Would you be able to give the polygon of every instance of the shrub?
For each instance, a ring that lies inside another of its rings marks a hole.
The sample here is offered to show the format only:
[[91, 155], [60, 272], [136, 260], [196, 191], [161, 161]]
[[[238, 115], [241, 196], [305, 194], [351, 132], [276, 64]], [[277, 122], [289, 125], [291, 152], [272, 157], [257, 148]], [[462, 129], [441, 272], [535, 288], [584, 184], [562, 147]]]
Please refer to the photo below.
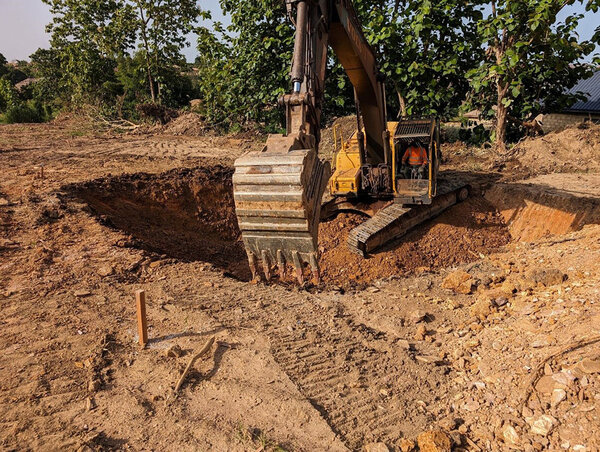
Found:
[[9, 124], [16, 123], [34, 123], [43, 122], [44, 119], [40, 112], [33, 108], [27, 104], [20, 104], [9, 107], [4, 115], [4, 122]]

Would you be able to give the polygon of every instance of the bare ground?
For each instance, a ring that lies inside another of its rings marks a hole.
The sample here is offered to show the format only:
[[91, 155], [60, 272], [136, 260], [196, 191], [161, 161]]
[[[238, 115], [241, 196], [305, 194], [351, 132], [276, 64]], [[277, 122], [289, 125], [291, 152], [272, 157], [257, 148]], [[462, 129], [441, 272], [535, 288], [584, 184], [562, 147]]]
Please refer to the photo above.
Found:
[[[232, 211], [230, 180], [232, 160], [246, 150], [260, 148], [258, 141], [213, 137], [99, 134], [69, 123], [0, 127], [0, 309], [0, 445], [7, 450], [359, 450], [378, 441], [397, 451], [427, 429], [446, 431], [458, 450], [599, 450], [600, 373], [595, 370], [600, 348], [595, 342], [553, 357], [568, 346], [600, 335], [600, 227], [594, 215], [595, 175], [576, 179], [585, 201], [572, 194], [572, 175], [557, 175], [529, 182], [544, 192], [516, 205], [496, 201], [504, 192], [490, 192], [488, 199], [476, 198], [456, 208], [365, 262], [344, 253], [344, 235], [357, 218], [340, 217], [322, 226], [323, 265], [328, 285], [317, 288], [251, 284]], [[134, 291], [141, 288], [147, 292], [151, 342], [145, 350], [136, 345]], [[209, 356], [197, 363], [176, 398], [172, 389], [191, 355], [213, 334], [218, 339]], [[470, 274], [469, 295], [442, 288], [441, 284], [456, 265]], [[582, 202], [591, 213], [576, 225], [564, 211], [576, 209]], [[526, 230], [529, 242], [510, 242], [510, 234], [521, 239]], [[541, 227], [556, 215], [552, 232]], [[523, 221], [541, 223], [531, 231]], [[509, 190], [525, 190], [523, 183]]]

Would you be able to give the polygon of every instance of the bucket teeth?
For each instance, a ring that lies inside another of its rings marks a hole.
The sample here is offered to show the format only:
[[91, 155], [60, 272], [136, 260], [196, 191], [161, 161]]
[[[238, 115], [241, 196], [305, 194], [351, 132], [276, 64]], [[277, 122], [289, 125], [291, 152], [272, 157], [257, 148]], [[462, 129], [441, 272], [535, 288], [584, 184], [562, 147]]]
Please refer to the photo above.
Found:
[[258, 266], [256, 257], [253, 252], [247, 251], [249, 266], [252, 274], [252, 278], [254, 282], [260, 280], [260, 276], [258, 270]]
[[284, 254], [282, 250], [277, 250], [277, 261], [279, 276], [282, 281], [285, 277], [285, 267], [286, 263], [285, 262], [285, 258]]
[[313, 278], [313, 284], [318, 285], [319, 285], [321, 281], [320, 276], [320, 271], [318, 263], [318, 258], [316, 253], [311, 253], [309, 257], [309, 261]]
[[299, 254], [297, 251], [293, 251], [292, 254], [293, 259], [293, 263], [298, 283], [302, 285], [304, 282], [302, 264], [300, 259]]
[[265, 276], [266, 280], [269, 281], [271, 280], [271, 264], [269, 254], [266, 250], [262, 250], [262, 263]]

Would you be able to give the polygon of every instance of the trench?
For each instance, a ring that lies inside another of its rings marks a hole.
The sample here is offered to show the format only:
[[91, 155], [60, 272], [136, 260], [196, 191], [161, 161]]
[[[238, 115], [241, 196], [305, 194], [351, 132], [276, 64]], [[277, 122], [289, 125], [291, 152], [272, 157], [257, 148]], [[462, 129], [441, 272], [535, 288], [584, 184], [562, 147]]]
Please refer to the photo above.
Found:
[[[357, 214], [342, 213], [320, 225], [319, 240], [322, 277], [326, 286], [361, 287], [378, 279], [440, 269], [476, 260], [514, 240], [535, 240], [545, 235], [560, 234], [579, 229], [589, 223], [600, 223], [600, 205], [597, 197], [578, 195], [567, 190], [553, 189], [546, 184], [512, 183], [495, 185], [483, 196], [475, 196], [449, 209], [438, 217], [422, 224], [405, 236], [365, 259], [351, 253], [345, 245], [348, 233], [365, 219]], [[210, 263], [242, 281], [249, 281], [251, 276], [236, 219], [232, 189], [232, 169], [220, 166], [173, 170], [159, 174], [142, 173], [102, 178], [71, 186], [67, 190], [87, 204], [101, 221], [134, 237], [141, 248], [183, 261], [201, 261]]]

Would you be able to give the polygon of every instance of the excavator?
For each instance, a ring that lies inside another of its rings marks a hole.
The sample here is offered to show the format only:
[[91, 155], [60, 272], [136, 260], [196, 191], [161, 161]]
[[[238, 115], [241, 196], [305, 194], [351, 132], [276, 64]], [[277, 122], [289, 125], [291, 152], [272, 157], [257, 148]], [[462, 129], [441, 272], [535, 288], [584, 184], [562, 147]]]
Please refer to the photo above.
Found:
[[[276, 269], [281, 279], [293, 267], [297, 281], [302, 285], [308, 268], [316, 285], [320, 282], [319, 265], [318, 231], [320, 219], [344, 210], [357, 210], [371, 217], [349, 233], [348, 244], [351, 250], [365, 257], [371, 252], [467, 197], [469, 187], [459, 182], [438, 182], [440, 157], [440, 123], [436, 118], [404, 118], [388, 123], [384, 80], [378, 68], [374, 51], [367, 42], [351, 0], [285, 0], [288, 16], [296, 28], [291, 76], [291, 91], [278, 100], [285, 113], [286, 127], [285, 134], [270, 134], [263, 149], [245, 154], [236, 160], [233, 181], [236, 212], [251, 271], [255, 279], [261, 279], [260, 267], [267, 281], [271, 279]], [[343, 144], [335, 156], [335, 170], [332, 175], [330, 163], [319, 158], [318, 151], [329, 45], [333, 50], [354, 87], [358, 129]], [[403, 169], [403, 155], [408, 147], [415, 144], [426, 149], [428, 158], [425, 175]], [[322, 206], [323, 194], [328, 186], [332, 200]]]

